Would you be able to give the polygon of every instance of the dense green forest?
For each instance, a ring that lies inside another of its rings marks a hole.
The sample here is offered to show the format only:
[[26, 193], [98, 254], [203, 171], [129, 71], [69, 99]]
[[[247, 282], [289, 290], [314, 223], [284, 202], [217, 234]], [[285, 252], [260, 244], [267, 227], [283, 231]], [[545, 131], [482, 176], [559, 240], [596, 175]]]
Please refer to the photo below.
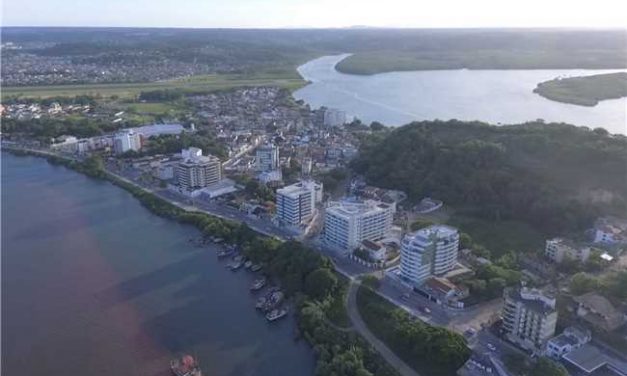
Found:
[[373, 185], [404, 190], [413, 201], [429, 196], [441, 199], [462, 213], [496, 221], [513, 219], [527, 223], [545, 234], [555, 234], [581, 230], [589, 226], [597, 215], [609, 213], [624, 214], [627, 206], [627, 137], [620, 135], [611, 135], [602, 129], [591, 130], [564, 124], [546, 124], [541, 121], [509, 126], [494, 126], [483, 123], [452, 120], [416, 122], [390, 131], [374, 133], [363, 140], [359, 157], [352, 164], [353, 169], [364, 176]]

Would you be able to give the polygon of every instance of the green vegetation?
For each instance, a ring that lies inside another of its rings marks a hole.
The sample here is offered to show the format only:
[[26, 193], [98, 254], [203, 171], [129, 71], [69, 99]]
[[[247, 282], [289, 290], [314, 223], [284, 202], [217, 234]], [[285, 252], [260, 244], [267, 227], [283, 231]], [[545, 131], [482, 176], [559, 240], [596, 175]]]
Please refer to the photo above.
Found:
[[223, 145], [216, 141], [212, 133], [206, 130], [200, 130], [193, 134], [185, 133], [178, 135], [162, 135], [149, 138], [142, 153], [136, 153], [132, 156], [179, 153], [183, 148], [196, 147], [201, 148], [205, 155], [210, 154], [222, 158], [227, 158], [227, 153]]
[[322, 183], [326, 192], [333, 192], [340, 188], [341, 184], [348, 176], [348, 171], [344, 168], [337, 167], [325, 173], [321, 174], [317, 177]]
[[[507, 126], [492, 126], [484, 123], [450, 120], [417, 122], [363, 138], [359, 155], [352, 163], [353, 170], [364, 175], [370, 184], [387, 188], [400, 189], [408, 194], [410, 201], [417, 201], [426, 196], [441, 199], [460, 214], [497, 223], [495, 229], [512, 228], [521, 234], [511, 241], [511, 246], [532, 246], [540, 234], [545, 235], [578, 232], [590, 226], [594, 218], [601, 214], [625, 212], [627, 205], [627, 188], [625, 181], [624, 167], [627, 163], [627, 138], [619, 135], [609, 135], [602, 130], [595, 130], [563, 124], [536, 122]], [[461, 227], [479, 228], [467, 220], [460, 219]], [[487, 239], [489, 235], [476, 232], [477, 238]]]
[[569, 287], [570, 291], [573, 295], [581, 295], [593, 291], [604, 295], [618, 304], [627, 300], [627, 271], [610, 272], [601, 277], [597, 277], [583, 272], [578, 273], [572, 276]]
[[422, 374], [433, 376], [454, 374], [469, 358], [471, 351], [466, 345], [465, 339], [460, 335], [443, 328], [428, 325], [419, 320], [415, 320], [406, 312], [394, 306], [379, 296], [368, 287], [361, 285], [358, 291], [357, 302], [360, 314], [371, 331], [402, 359], [409, 365]]
[[523, 32], [514, 30], [415, 30], [375, 31], [365, 32], [355, 47], [343, 50], [355, 53], [341, 62], [336, 67], [340, 72], [365, 75], [396, 71], [455, 69], [573, 69], [625, 68], [627, 63], [625, 59], [625, 35], [618, 32], [609, 33], [577, 31], [569, 31], [527, 30]]
[[[507, 220], [493, 221], [480, 218], [461, 215], [453, 215], [446, 223], [458, 228], [472, 237], [474, 243], [483, 247], [489, 250], [489, 254], [486, 258], [490, 259], [490, 256], [497, 258], [505, 254], [510, 250], [533, 251], [542, 247], [545, 239], [541, 232], [528, 224], [524, 222], [513, 220]], [[469, 248], [475, 250], [474, 246]]]
[[154, 91], [164, 91], [177, 92], [183, 95], [200, 94], [215, 91], [241, 87], [262, 86], [277, 86], [292, 90], [302, 87], [306, 83], [294, 72], [286, 71], [277, 73], [234, 74], [195, 76], [187, 78], [145, 83], [94, 84], [72, 85], [42, 86], [3, 87], [2, 100], [12, 97], [31, 98], [89, 96], [98, 98], [115, 96], [121, 98], [135, 98], [144, 93]]
[[534, 92], [548, 99], [555, 101], [585, 106], [593, 106], [597, 105], [599, 101], [619, 98], [627, 96], [627, 72], [616, 72], [618, 73], [603, 74], [580, 77], [559, 78], [540, 83], [534, 90]]
[[32, 139], [36, 139], [44, 143], [50, 143], [51, 139], [64, 135], [72, 135], [80, 138], [85, 137], [90, 137], [112, 132], [123, 126], [134, 126], [139, 124], [130, 124], [112, 123], [111, 121], [81, 117], [69, 116], [63, 119], [51, 118], [45, 118], [25, 120], [9, 119], [3, 119], [1, 123], [1, 129], [3, 134], [21, 135]]

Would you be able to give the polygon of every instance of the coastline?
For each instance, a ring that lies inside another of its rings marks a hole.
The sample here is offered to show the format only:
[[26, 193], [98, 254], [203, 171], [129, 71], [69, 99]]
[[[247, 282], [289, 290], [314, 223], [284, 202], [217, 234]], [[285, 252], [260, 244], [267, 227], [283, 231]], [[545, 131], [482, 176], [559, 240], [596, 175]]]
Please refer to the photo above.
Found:
[[[90, 177], [107, 181], [128, 192], [153, 214], [185, 224], [190, 224], [197, 228], [205, 236], [209, 227], [213, 236], [222, 237], [228, 243], [232, 243], [244, 248], [251, 244], [258, 244], [262, 248], [264, 243], [276, 241], [286, 247], [296, 245], [295, 254], [298, 249], [320, 259], [332, 272], [343, 274], [341, 270], [337, 269], [329, 259], [299, 242], [289, 241], [276, 236], [270, 237], [241, 223], [167, 200], [146, 189], [135, 184], [105, 169], [101, 170], [92, 168], [85, 162], [41, 150], [2, 146], [1, 150], [19, 156], [33, 156], [46, 159], [49, 163], [62, 166]], [[339, 346], [344, 352], [357, 347], [361, 350], [364, 362], [370, 365], [373, 369], [382, 371], [384, 375], [397, 375], [396, 370], [363, 338], [337, 328], [327, 319], [325, 311], [319, 307], [321, 302], [302, 291], [298, 290], [287, 296], [295, 308], [294, 315], [298, 329], [297, 338], [305, 338], [319, 365], [327, 360], [320, 357], [317, 349], [331, 349]], [[270, 272], [269, 276], [283, 284], [288, 276]], [[316, 333], [322, 326], [328, 335], [322, 337]], [[335, 299], [340, 291], [336, 291], [327, 298]], [[214, 233], [215, 229], [223, 229], [223, 232]], [[319, 312], [312, 312], [314, 306]]]

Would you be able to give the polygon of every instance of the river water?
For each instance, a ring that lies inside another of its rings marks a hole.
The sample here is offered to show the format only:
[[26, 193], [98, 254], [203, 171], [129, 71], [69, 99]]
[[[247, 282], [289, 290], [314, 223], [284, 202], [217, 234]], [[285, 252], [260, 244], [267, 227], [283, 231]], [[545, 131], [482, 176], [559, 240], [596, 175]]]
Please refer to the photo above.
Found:
[[89, 375], [169, 375], [169, 360], [180, 351], [198, 355], [205, 375], [261, 375], [312, 375], [314, 366], [313, 352], [304, 342], [294, 343], [294, 321], [290, 319], [270, 324], [254, 310], [254, 298], [247, 289], [253, 277], [247, 271], [229, 272], [216, 258], [214, 250], [197, 248], [189, 244], [189, 239], [200, 235], [195, 229], [153, 215], [128, 193], [106, 182], [95, 180], [35, 157], [18, 157], [2, 152], [2, 375], [61, 375], [70, 373]]
[[448, 70], [428, 71], [396, 72], [365, 76], [343, 74], [335, 70], [335, 65], [347, 55], [336, 55], [322, 57], [308, 62], [297, 69], [304, 79], [311, 81], [309, 85], [295, 92], [294, 97], [305, 101], [315, 108], [322, 106], [340, 109], [368, 123], [376, 120], [395, 127], [416, 120], [450, 119], [469, 120], [478, 120], [490, 123], [512, 124], [539, 119], [592, 127], [603, 127], [613, 133], [627, 134], [627, 98], [602, 101], [595, 107], [587, 107], [561, 103], [546, 99], [532, 92], [538, 83], [559, 77], [592, 75], [614, 71], [602, 70]]

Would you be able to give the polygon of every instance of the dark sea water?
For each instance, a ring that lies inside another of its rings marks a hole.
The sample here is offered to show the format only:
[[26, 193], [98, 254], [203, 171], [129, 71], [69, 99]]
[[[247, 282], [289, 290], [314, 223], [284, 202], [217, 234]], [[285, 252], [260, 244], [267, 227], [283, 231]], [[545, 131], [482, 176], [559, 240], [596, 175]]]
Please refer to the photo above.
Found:
[[18, 157], [2, 152], [2, 375], [20, 375], [169, 375], [168, 361], [180, 351], [198, 355], [205, 375], [311, 375], [314, 367], [313, 353], [305, 343], [293, 341], [294, 325], [292, 318], [270, 325], [254, 309], [254, 298], [247, 289], [253, 276], [246, 271], [230, 272], [216, 259], [215, 250], [194, 248], [187, 240], [200, 234], [195, 229], [155, 216], [145, 209], [128, 193], [106, 182], [92, 179], [34, 157]]

